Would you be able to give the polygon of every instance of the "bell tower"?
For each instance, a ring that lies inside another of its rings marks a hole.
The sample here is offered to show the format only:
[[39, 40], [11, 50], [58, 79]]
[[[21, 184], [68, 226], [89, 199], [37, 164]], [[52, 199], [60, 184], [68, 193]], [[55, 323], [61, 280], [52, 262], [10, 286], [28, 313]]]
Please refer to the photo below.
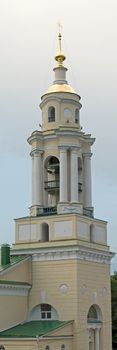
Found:
[[81, 128], [80, 123], [80, 110], [81, 108], [80, 97], [68, 83], [66, 79], [66, 73], [67, 69], [63, 64], [66, 56], [62, 53], [61, 44], [61, 33], [59, 33], [59, 48], [55, 58], [57, 64], [54, 68], [55, 79], [53, 83], [42, 97], [42, 101], [40, 105], [42, 112], [42, 130], [33, 132], [31, 136], [27, 139], [32, 148], [31, 152], [32, 164], [32, 204], [30, 210], [30, 214], [36, 216], [41, 212], [47, 211], [48, 212], [57, 212], [57, 214], [68, 213], [78, 213], [82, 215], [85, 214], [93, 218], [93, 213], [91, 189], [91, 147], [94, 142], [94, 138], [84, 133]]
[[[80, 112], [81, 106], [79, 94], [68, 84], [66, 77], [67, 69], [64, 65], [65, 58], [61, 46], [61, 33], [59, 33], [59, 48], [55, 57], [56, 65], [53, 70], [55, 77], [53, 83], [41, 97], [42, 125], [41, 131], [35, 130], [27, 140], [31, 147], [32, 171], [32, 199], [29, 216], [16, 219], [15, 243], [11, 254], [18, 255], [24, 255], [30, 257], [31, 289], [28, 297], [27, 308], [27, 321], [39, 320], [67, 322], [72, 322], [72, 331], [65, 328], [64, 335], [64, 349], [73, 350], [111, 350], [111, 305], [110, 282], [110, 261], [113, 256], [107, 244], [107, 223], [102, 220], [95, 218], [92, 202], [91, 167], [91, 147], [96, 140], [82, 130], [80, 120]], [[47, 338], [50, 348], [60, 350], [60, 333], [54, 338]]]

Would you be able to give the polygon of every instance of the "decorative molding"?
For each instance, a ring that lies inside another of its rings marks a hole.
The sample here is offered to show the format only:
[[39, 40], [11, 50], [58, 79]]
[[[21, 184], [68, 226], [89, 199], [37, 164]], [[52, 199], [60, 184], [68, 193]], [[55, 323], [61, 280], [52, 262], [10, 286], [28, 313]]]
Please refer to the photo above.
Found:
[[[68, 335], [58, 336], [54, 336], [50, 335], [52, 336], [42, 335], [44, 336], [39, 336], [39, 341], [44, 340], [54, 340], [52, 339], [56, 340], [67, 339], [72, 339], [73, 337], [73, 335]], [[25, 338], [25, 337], [23, 338], [19, 337], [21, 338], [17, 337], [18, 338], [10, 337], [1, 337], [0, 339], [2, 340], [0, 341], [5, 340], [12, 341], [17, 340], [15, 341], [25, 342], [23, 341], [29, 342], [29, 340], [33, 340], [34, 342], [34, 339], [37, 345], [37, 339], [35, 337]], [[58, 329], [53, 330], [55, 331]], [[33, 349], [35, 349], [34, 346]]]
[[81, 249], [77, 251], [72, 250], [70, 251], [57, 252], [49, 253], [51, 252], [46, 253], [34, 254], [32, 258], [34, 262], [35, 261], [46, 261], [67, 260], [83, 260], [92, 262], [96, 262], [104, 264], [109, 264], [111, 259], [109, 255], [102, 253], [87, 252], [86, 250], [81, 250]]
[[71, 204], [59, 202], [57, 208], [58, 215], [59, 214], [64, 214], [68, 213], [68, 214], [72, 213], [77, 214], [82, 214], [82, 204], [77, 203], [79, 202], [75, 203], [69, 203]]
[[[112, 258], [115, 254], [109, 251], [100, 250], [92, 248], [81, 246], [73, 246], [69, 247], [65, 246], [67, 247], [59, 247], [57, 248], [53, 247], [47, 248], [30, 249], [25, 249], [21, 250], [21, 249], [16, 251], [16, 254], [24, 254], [28, 254], [32, 255], [32, 260], [35, 261], [45, 261], [74, 260], [82, 260], [92, 262], [96, 262], [102, 264], [110, 264], [110, 262]], [[14, 250], [14, 254], [15, 256], [15, 252]]]
[[29, 291], [31, 287], [32, 286], [16, 285], [7, 284], [4, 284], [0, 285], [0, 296], [3, 296], [1, 295], [6, 296], [6, 295], [9, 296], [7, 295], [12, 296], [28, 296]]
[[92, 157], [93, 153], [89, 152], [84, 152], [86, 153], [82, 153], [82, 155], [85, 159], [85, 157], [90, 158]]
[[86, 295], [88, 290], [87, 285], [83, 284], [80, 289], [81, 293], [81, 294]]
[[102, 327], [102, 325], [100, 324], [98, 324], [94, 322], [95, 323], [91, 323], [87, 324], [87, 330], [93, 329], [94, 330], [98, 329], [99, 331]]
[[67, 284], [61, 284], [59, 287], [59, 289], [60, 293], [64, 295], [68, 293], [69, 288]]
[[31, 135], [31, 136], [28, 137], [27, 142], [32, 145], [33, 141], [37, 140], [41, 142], [43, 141], [43, 138], [42, 131], [39, 131], [38, 130], [34, 131]]
[[40, 149], [34, 148], [36, 149], [34, 149], [30, 152], [30, 156], [33, 157], [40, 157], [43, 153], [44, 151]]

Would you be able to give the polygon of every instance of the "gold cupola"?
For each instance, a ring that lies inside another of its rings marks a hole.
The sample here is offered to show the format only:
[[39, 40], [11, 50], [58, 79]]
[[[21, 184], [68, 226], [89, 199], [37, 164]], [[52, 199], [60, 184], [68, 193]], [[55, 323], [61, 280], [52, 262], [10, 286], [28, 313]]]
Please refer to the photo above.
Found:
[[63, 52], [62, 51], [62, 47], [61, 43], [62, 37], [61, 33], [59, 31], [58, 38], [58, 50], [55, 56], [55, 61], [56, 59], [57, 64], [54, 68], [53, 70], [55, 74], [55, 79], [53, 83], [48, 89], [44, 95], [54, 93], [71, 93], [76, 95], [79, 96], [79, 100], [80, 98], [80, 97], [76, 92], [68, 83], [66, 79], [66, 73], [67, 69], [63, 64], [66, 58]]

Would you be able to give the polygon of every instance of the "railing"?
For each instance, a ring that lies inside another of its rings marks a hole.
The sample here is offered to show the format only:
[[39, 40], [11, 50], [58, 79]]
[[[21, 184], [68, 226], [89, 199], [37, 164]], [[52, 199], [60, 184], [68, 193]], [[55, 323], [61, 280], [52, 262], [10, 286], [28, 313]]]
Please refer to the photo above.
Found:
[[78, 185], [78, 191], [81, 192], [82, 192], [82, 183], [79, 182]]
[[[59, 189], [60, 185], [59, 180], [54, 180], [56, 181], [45, 181], [45, 190], [50, 190]], [[79, 192], [82, 192], [82, 183], [78, 183], [78, 188]]]
[[59, 189], [59, 180], [55, 180], [57, 181], [45, 181], [45, 190], [50, 190]]
[[37, 208], [37, 216], [50, 215], [58, 214], [57, 213], [57, 207], [56, 206], [54, 207], [49, 207]]
[[94, 217], [93, 213], [93, 209], [83, 208], [83, 215], [86, 216], [93, 218]]

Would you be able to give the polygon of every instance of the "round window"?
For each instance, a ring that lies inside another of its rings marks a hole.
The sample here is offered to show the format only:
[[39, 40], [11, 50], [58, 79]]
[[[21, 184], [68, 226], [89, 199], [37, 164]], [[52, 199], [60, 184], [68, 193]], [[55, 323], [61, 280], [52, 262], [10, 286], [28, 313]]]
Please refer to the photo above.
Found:
[[64, 115], [66, 118], [70, 118], [72, 114], [70, 109], [66, 108], [65, 110], [64, 108]]

